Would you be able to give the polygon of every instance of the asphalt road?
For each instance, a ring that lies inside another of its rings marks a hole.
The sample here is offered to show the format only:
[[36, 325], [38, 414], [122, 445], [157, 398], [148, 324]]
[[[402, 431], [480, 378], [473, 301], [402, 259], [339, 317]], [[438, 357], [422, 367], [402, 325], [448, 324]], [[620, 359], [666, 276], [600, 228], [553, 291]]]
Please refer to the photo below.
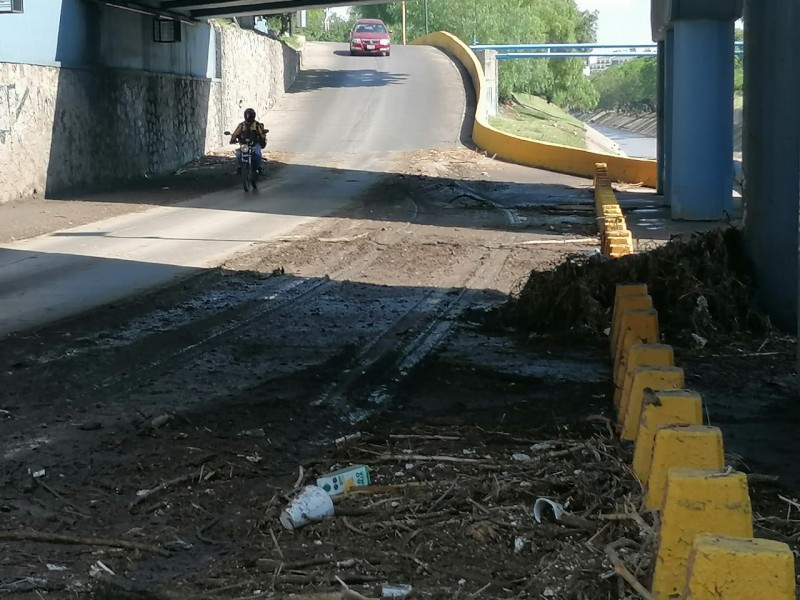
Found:
[[263, 119], [271, 130], [268, 150], [288, 155], [291, 166], [264, 180], [258, 195], [246, 195], [236, 188], [141, 213], [118, 217], [0, 247], [0, 335], [39, 325], [169, 282], [198, 270], [219, 265], [226, 257], [348, 204], [395, 167], [403, 150], [457, 146], [468, 102], [461, 74], [452, 61], [436, 49], [425, 47], [395, 47], [391, 57], [350, 57], [345, 44], [310, 44], [305, 54], [304, 69], [293, 88]]

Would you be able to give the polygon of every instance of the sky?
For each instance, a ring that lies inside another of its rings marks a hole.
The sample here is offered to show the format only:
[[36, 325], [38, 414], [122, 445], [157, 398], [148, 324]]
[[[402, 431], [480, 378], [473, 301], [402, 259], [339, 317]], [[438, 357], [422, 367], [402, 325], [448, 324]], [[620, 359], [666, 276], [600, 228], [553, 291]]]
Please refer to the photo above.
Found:
[[598, 26], [598, 42], [606, 44], [652, 44], [650, 25], [650, 0], [575, 0], [581, 10], [595, 10], [599, 11]]
[[583, 10], [598, 10], [598, 31], [597, 39], [598, 43], [611, 44], [651, 44], [650, 0], [577, 0], [578, 7]]

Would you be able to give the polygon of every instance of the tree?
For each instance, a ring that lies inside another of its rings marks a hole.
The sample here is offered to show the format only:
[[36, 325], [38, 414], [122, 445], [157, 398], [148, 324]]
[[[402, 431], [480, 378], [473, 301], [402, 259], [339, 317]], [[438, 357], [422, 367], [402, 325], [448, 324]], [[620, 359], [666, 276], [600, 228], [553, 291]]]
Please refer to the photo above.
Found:
[[334, 14], [330, 15], [326, 22], [326, 11], [323, 9], [315, 9], [307, 11], [307, 26], [304, 30], [307, 39], [314, 41], [321, 41], [342, 42], [348, 40], [348, 34], [354, 20], [351, 12], [345, 20]]
[[280, 13], [271, 15], [268, 18], [268, 23], [271, 30], [278, 30], [279, 35], [283, 36], [290, 32], [291, 28], [291, 23], [294, 13]]

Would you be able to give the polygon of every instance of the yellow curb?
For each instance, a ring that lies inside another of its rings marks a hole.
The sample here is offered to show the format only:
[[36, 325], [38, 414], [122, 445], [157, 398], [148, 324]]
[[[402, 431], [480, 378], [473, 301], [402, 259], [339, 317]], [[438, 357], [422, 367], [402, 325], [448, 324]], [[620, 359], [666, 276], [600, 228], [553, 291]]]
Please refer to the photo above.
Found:
[[614, 405], [616, 409], [620, 408], [622, 398], [629, 398], [633, 376], [637, 368], [643, 366], [674, 366], [674, 352], [672, 346], [661, 344], [634, 344], [629, 350], [621, 367], [621, 371], [615, 371], [613, 375], [615, 388], [614, 395]]
[[611, 330], [611, 345], [612, 351], [616, 348], [619, 342], [619, 338], [622, 327], [622, 316], [625, 311], [630, 310], [644, 310], [653, 308], [652, 298], [648, 295], [633, 295], [621, 297], [615, 304], [615, 314], [620, 316], [612, 321]]
[[638, 433], [644, 399], [644, 393], [646, 389], [657, 391], [684, 388], [685, 384], [684, 372], [682, 368], [676, 367], [659, 367], [643, 366], [637, 368], [633, 373], [630, 394], [621, 400], [619, 415], [620, 424], [622, 425], [621, 438], [627, 441], [634, 441]]
[[632, 467], [634, 473], [644, 485], [647, 485], [650, 475], [656, 434], [661, 427], [672, 425], [702, 425], [702, 400], [700, 395], [693, 391], [680, 389], [645, 393], [644, 406], [636, 439]]
[[[657, 600], [674, 600], [682, 595], [686, 586], [688, 562], [695, 536], [704, 533], [748, 538], [753, 536], [752, 514], [746, 476], [742, 473], [736, 472], [727, 474], [723, 472], [691, 469], [671, 469], [668, 474], [667, 486], [660, 528], [652, 592]], [[757, 596], [751, 600], [761, 600]]]
[[612, 323], [617, 321], [618, 306], [620, 299], [626, 296], [631, 296], [648, 295], [648, 289], [646, 284], [640, 283], [629, 283], [627, 284], [617, 284], [615, 288], [614, 302], [612, 310]]
[[647, 490], [645, 498], [645, 507], [650, 510], [661, 510], [668, 473], [671, 468], [683, 468], [716, 470], [724, 468], [724, 457], [722, 433], [719, 428], [699, 425], [673, 425], [660, 428], [656, 431], [652, 453], [651, 467], [647, 483]]
[[794, 555], [787, 544], [770, 540], [750, 538], [738, 538], [700, 534], [695, 537], [689, 561], [687, 586], [684, 596], [685, 600], [795, 600], [795, 574]]
[[631, 346], [638, 343], [657, 343], [659, 339], [658, 314], [653, 308], [646, 310], [633, 310], [621, 311], [620, 318], [621, 322], [619, 334], [619, 341], [616, 347], [612, 348], [613, 365], [617, 368]]

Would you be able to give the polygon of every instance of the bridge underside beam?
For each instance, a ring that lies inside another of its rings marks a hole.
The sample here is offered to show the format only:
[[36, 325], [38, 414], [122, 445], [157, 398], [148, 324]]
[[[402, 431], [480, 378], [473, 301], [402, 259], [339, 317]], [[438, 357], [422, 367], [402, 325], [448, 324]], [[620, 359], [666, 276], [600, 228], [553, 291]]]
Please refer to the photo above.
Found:
[[164, 0], [158, 3], [161, 9], [178, 11], [196, 18], [211, 18], [209, 17], [263, 15], [297, 11], [296, 10], [343, 6], [374, 4], [383, 3], [387, 0], [260, 0]]

